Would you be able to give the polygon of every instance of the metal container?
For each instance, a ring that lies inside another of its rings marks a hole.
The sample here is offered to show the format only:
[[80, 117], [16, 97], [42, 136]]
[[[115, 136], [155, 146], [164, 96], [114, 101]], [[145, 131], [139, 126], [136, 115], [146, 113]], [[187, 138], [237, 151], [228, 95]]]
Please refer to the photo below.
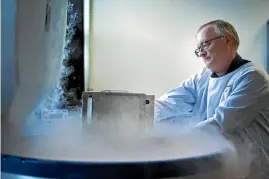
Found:
[[154, 95], [148, 95], [140, 93], [133, 93], [114, 91], [104, 91], [100, 92], [83, 92], [83, 107], [82, 111], [83, 121], [88, 124], [92, 124], [100, 121], [108, 123], [119, 122], [127, 122], [131, 120], [136, 124], [147, 125], [145, 126], [153, 125], [154, 117], [154, 99], [155, 101]]

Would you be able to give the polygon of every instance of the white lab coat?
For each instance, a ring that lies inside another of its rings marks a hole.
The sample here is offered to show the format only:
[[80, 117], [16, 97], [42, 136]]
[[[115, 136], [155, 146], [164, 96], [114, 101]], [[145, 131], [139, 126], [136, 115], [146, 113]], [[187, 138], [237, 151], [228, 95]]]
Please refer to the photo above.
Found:
[[176, 88], [172, 89], [155, 101], [155, 117], [157, 121], [161, 121], [172, 120], [182, 122], [186, 122], [197, 127], [205, 127], [211, 124], [218, 127], [220, 131], [232, 140], [237, 144], [242, 143], [252, 146], [250, 151], [263, 160], [256, 160], [257, 165], [267, 167], [269, 163], [269, 77], [264, 71], [259, 69], [251, 62], [249, 62], [230, 73], [229, 73], [224, 76], [216, 78], [211, 77], [212, 72], [208, 69], [204, 69], [183, 82]]

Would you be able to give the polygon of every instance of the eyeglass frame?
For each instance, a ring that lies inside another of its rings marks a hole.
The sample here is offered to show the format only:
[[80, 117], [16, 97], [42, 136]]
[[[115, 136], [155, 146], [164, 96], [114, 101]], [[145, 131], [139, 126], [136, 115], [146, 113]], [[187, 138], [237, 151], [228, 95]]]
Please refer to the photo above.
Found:
[[[202, 42], [201, 46], [194, 51], [195, 55], [198, 57], [199, 57], [199, 53], [202, 52], [206, 51], [204, 49], [205, 45], [203, 45], [207, 43], [221, 38], [225, 36], [223, 35], [219, 35], [221, 36], [218, 36], [214, 38], [207, 40], [203, 42]], [[209, 48], [211, 45], [211, 44], [207, 47]]]

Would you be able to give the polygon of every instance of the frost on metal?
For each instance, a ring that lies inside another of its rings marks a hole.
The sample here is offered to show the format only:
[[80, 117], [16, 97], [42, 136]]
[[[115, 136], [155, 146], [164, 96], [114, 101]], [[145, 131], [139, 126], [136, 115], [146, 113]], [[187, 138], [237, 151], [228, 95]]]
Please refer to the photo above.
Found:
[[68, 2], [67, 18], [66, 41], [64, 55], [62, 66], [60, 79], [59, 79], [58, 83], [51, 92], [46, 100], [41, 104], [39, 108], [43, 110], [62, 109], [66, 109], [81, 108], [81, 100], [82, 92], [84, 89], [83, 56], [83, 29], [79, 27], [82, 22], [82, 16], [78, 9], [76, 9], [74, 5], [69, 1]]

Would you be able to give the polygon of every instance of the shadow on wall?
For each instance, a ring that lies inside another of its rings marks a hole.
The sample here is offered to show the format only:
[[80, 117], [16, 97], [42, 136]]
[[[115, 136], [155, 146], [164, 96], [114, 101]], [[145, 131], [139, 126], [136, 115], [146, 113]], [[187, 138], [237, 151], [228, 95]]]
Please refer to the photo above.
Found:
[[1, 114], [2, 116], [5, 112], [10, 106], [12, 102], [13, 95], [14, 95], [17, 87], [15, 63], [16, 63], [15, 48], [15, 8], [16, 4], [15, 0], [10, 0], [6, 1], [2, 1], [1, 4], [1, 44], [6, 44], [1, 46], [1, 108], [2, 112]]
[[[265, 22], [259, 29], [254, 38], [254, 40], [250, 49], [250, 50], [255, 49], [255, 46], [260, 46], [260, 51], [257, 53], [259, 53], [261, 58], [260, 60], [260, 64], [261, 64], [263, 68], [267, 69], [267, 73], [268, 71], [268, 48], [267, 50], [268, 46], [267, 41], [268, 35], [266, 35], [267, 31], [267, 25]], [[250, 60], [254, 60], [254, 59], [250, 59]], [[255, 59], [255, 60], [259, 60], [257, 59]]]

